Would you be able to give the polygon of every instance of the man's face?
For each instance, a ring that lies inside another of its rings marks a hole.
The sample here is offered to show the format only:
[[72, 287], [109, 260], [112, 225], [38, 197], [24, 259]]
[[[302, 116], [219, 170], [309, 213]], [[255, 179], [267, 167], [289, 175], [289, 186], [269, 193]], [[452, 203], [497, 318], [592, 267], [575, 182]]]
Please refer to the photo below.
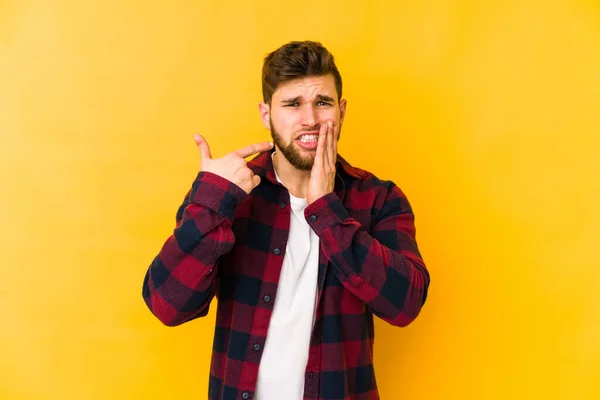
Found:
[[264, 124], [270, 131], [277, 149], [295, 168], [305, 171], [310, 171], [313, 165], [317, 147], [320, 126], [330, 120], [338, 127], [341, 134], [341, 127], [345, 113], [346, 100], [339, 102], [333, 75], [307, 77], [281, 84], [273, 94], [270, 107], [262, 103], [260, 109]]

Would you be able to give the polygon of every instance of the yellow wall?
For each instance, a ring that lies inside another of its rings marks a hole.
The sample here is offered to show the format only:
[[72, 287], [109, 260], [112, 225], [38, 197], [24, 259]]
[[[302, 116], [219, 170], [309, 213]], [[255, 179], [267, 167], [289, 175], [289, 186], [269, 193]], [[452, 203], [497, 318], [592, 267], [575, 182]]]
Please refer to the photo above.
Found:
[[215, 156], [269, 136], [258, 119], [261, 57], [290, 39], [319, 39], [334, 52], [344, 79], [348, 110], [340, 151], [351, 162], [397, 182], [409, 196], [417, 215], [418, 239], [432, 274], [431, 297], [417, 322], [403, 330], [378, 323], [376, 345], [378, 379], [383, 399], [600, 399], [600, 170], [600, 3], [592, 0], [522, 1], [346, 1], [268, 2], [120, 1], [101, 2], [0, 0], [0, 168], [1, 174], [0, 399], [205, 399], [214, 316], [176, 328], [165, 328], [151, 316], [141, 300], [141, 286], [145, 269], [172, 229], [176, 210], [199, 166], [192, 133], [204, 133]]

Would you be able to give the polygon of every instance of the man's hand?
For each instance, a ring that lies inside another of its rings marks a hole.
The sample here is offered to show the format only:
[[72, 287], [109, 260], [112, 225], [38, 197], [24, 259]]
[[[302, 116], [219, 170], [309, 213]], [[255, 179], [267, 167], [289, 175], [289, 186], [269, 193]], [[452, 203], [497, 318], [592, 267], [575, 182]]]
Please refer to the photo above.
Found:
[[336, 171], [337, 149], [337, 145], [339, 130], [338, 126], [334, 126], [333, 121], [329, 121], [321, 125], [316, 153], [314, 163], [311, 171], [307, 194], [307, 201], [309, 205], [321, 197], [333, 192], [334, 188]]
[[239, 150], [230, 153], [220, 158], [213, 159], [207, 141], [201, 136], [197, 134], [194, 137], [200, 151], [201, 157], [200, 170], [213, 173], [222, 177], [233, 183], [249, 194], [260, 182], [260, 177], [254, 174], [251, 169], [247, 167], [247, 163], [245, 158], [257, 153], [269, 150], [273, 147], [273, 143], [269, 142], [264, 142], [250, 145]]

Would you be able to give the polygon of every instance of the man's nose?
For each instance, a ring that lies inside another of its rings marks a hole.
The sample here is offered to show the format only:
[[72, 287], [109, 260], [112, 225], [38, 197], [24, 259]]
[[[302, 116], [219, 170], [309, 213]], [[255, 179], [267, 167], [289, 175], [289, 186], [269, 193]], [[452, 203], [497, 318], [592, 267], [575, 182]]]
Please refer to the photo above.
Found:
[[302, 113], [302, 124], [308, 126], [312, 127], [315, 126], [318, 118], [317, 111], [315, 107], [311, 105], [307, 105], [303, 108]]

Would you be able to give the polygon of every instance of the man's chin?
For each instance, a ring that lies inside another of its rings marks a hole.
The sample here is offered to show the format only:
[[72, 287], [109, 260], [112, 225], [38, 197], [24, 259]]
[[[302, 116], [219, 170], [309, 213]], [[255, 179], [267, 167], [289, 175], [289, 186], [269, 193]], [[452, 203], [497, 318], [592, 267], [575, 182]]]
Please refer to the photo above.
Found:
[[314, 163], [315, 153], [314, 151], [307, 150], [300, 148], [295, 142], [292, 146], [288, 145], [285, 149], [282, 149], [282, 154], [293, 167], [299, 170], [304, 171], [310, 171]]
[[314, 164], [314, 157], [304, 157], [300, 158], [297, 158], [293, 160], [292, 164], [296, 169], [304, 171], [310, 171], [312, 168]]

